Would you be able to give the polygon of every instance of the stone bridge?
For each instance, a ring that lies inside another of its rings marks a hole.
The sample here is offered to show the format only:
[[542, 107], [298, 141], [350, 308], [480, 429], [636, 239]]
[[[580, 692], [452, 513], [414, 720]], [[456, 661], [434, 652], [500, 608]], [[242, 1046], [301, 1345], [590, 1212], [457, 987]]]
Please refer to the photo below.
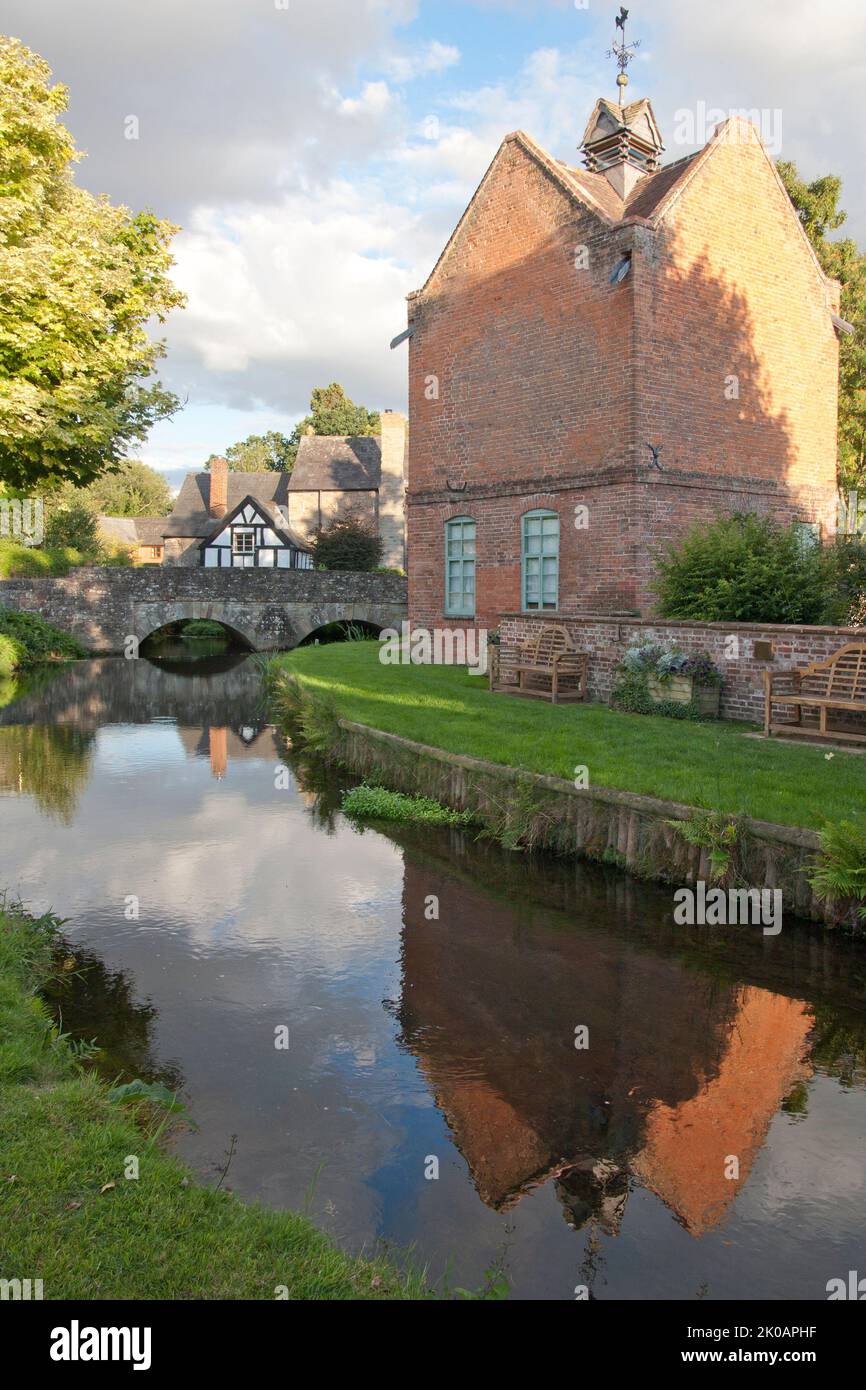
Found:
[[360, 621], [378, 628], [397, 626], [407, 617], [407, 587], [405, 578], [392, 574], [306, 570], [224, 569], [143, 566], [139, 568], [80, 568], [61, 578], [23, 578], [0, 581], [0, 607], [33, 612], [75, 636], [92, 652], [114, 653], [123, 651], [129, 636], [142, 641], [161, 628], [186, 619], [210, 619], [220, 622], [255, 652], [290, 649], [319, 628], [334, 621]]

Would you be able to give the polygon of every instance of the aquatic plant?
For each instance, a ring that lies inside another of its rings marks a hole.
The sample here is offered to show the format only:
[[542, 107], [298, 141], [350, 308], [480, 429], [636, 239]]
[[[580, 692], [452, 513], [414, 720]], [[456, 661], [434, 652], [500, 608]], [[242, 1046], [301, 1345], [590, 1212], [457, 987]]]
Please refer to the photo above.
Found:
[[411, 796], [375, 785], [365, 783], [344, 792], [341, 804], [344, 813], [354, 819], [372, 819], [440, 825], [468, 825], [473, 822], [470, 812], [459, 812], [445, 807], [433, 799], [421, 796]]

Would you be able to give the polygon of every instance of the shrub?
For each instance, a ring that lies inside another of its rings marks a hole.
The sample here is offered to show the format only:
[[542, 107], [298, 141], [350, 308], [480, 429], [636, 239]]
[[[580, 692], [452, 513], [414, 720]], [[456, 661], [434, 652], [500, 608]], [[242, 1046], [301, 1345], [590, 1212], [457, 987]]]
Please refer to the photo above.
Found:
[[354, 517], [334, 522], [327, 530], [319, 531], [313, 543], [314, 565], [330, 570], [373, 572], [380, 563], [382, 551], [382, 541], [373, 530]]
[[48, 506], [45, 524], [45, 549], [70, 549], [79, 551], [84, 555], [98, 557], [100, 549], [97, 518], [93, 509], [82, 500], [72, 500], [62, 505]]
[[866, 618], [866, 538], [852, 537], [841, 537], [824, 551], [825, 605], [822, 621], [829, 624], [860, 625]]
[[751, 514], [721, 518], [713, 524], [699, 523], [660, 559], [655, 587], [661, 616], [706, 621], [789, 623], [820, 623], [825, 616], [827, 600], [826, 562], [821, 546], [803, 543], [802, 534], [794, 526], [784, 529], [770, 519]]
[[48, 623], [36, 614], [0, 609], [0, 635], [12, 640], [20, 650], [20, 657], [16, 664], [20, 666], [34, 664], [43, 661], [80, 658], [86, 655], [85, 650], [77, 640]]

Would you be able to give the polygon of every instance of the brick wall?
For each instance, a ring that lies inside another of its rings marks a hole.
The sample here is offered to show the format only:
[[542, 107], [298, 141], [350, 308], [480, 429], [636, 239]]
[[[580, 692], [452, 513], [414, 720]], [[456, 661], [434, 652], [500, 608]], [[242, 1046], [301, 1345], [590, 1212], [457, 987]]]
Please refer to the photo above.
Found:
[[[829, 317], [838, 293], [818, 272], [763, 150], [747, 142], [712, 150], [661, 223], [635, 218], [611, 225], [571, 198], [517, 138], [508, 138], [446, 253], [424, 290], [410, 298], [409, 388], [411, 416], [408, 507], [410, 611], [414, 620], [431, 626], [444, 620], [444, 523], [450, 517], [467, 514], [477, 520], [477, 623], [494, 626], [501, 611], [520, 606], [520, 516], [538, 505], [559, 511], [561, 527], [560, 605], [568, 611], [654, 610], [651, 583], [656, 553], [698, 522], [740, 510], [766, 512], [784, 521], [821, 522], [827, 536], [834, 530], [838, 343]], [[609, 274], [626, 250], [632, 253], [632, 271], [614, 287]], [[661, 471], [651, 468], [648, 441], [662, 446]], [[589, 508], [589, 529], [573, 527], [577, 505]], [[586, 247], [588, 268], [575, 269], [575, 248]], [[739, 399], [725, 399], [731, 376], [739, 378]]]
[[[567, 628], [577, 649], [589, 653], [589, 689], [592, 700], [608, 702], [615, 680], [614, 671], [628, 647], [649, 639], [667, 642], [690, 653], [707, 652], [724, 675], [721, 697], [721, 715], [726, 719], [763, 721], [763, 671], [800, 667], [827, 658], [847, 641], [866, 641], [866, 628], [852, 629], [834, 627], [733, 624], [617, 619], [602, 615], [556, 616], [555, 621]], [[510, 680], [516, 647], [536, 634], [538, 623], [552, 620], [514, 612], [501, 617], [501, 676], [504, 682]], [[762, 659], [755, 653], [755, 642], [771, 644], [772, 659]], [[738, 656], [731, 658], [731, 637], [737, 638]]]

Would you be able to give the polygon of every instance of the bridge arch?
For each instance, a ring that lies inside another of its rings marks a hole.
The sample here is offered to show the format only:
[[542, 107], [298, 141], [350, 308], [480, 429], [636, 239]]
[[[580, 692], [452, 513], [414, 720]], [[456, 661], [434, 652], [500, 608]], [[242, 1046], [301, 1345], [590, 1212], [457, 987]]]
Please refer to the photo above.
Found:
[[136, 613], [135, 634], [140, 646], [159, 632], [185, 622], [206, 620], [218, 623], [233, 637], [251, 651], [259, 650], [258, 637], [254, 625], [236, 613], [227, 614], [221, 605], [191, 601], [166, 604], [140, 606]]

